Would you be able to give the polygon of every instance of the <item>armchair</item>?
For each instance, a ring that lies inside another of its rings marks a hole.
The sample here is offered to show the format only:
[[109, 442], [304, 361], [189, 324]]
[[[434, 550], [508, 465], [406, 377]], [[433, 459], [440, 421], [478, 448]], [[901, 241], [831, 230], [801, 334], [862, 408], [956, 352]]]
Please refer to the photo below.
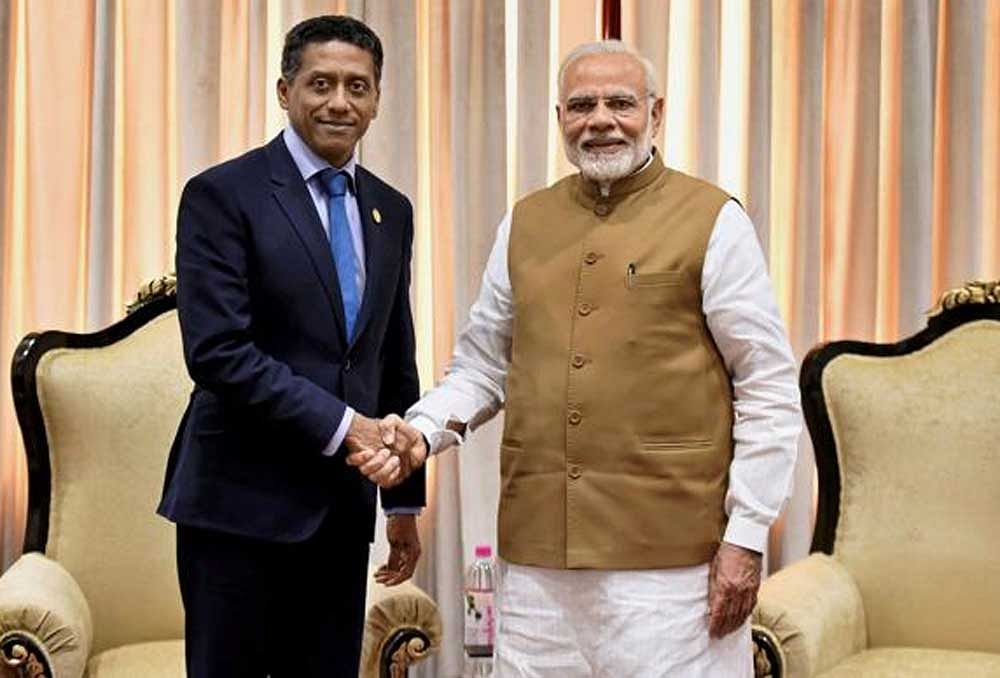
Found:
[[[13, 359], [12, 376], [16, 410], [26, 448], [29, 480], [28, 513], [23, 556], [0, 577], [0, 677], [49, 678], [183, 678], [183, 614], [176, 576], [173, 527], [155, 514], [169, 446], [191, 389], [182, 356], [173, 278], [162, 278], [144, 287], [126, 318], [92, 335], [49, 332], [28, 335], [20, 344]], [[404, 678], [410, 665], [434, 650], [441, 640], [441, 621], [435, 602], [411, 583], [388, 589], [370, 581], [361, 673], [364, 678]]]
[[972, 283], [946, 294], [924, 330], [893, 345], [840, 340], [816, 347], [804, 360], [800, 378], [805, 416], [816, 454], [819, 482], [818, 509], [810, 556], [765, 580], [753, 615], [756, 675], [778, 678], [920, 677], [935, 678], [1000, 676], [1000, 544], [996, 538], [1000, 504], [1000, 416], [996, 413], [1000, 391], [1000, 282]]

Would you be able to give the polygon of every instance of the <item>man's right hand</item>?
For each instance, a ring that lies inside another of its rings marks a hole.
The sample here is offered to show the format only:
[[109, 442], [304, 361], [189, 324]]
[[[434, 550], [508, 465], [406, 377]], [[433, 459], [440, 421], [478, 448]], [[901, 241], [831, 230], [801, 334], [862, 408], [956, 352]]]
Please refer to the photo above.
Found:
[[392, 487], [402, 482], [405, 478], [400, 467], [400, 461], [389, 446], [383, 443], [383, 431], [378, 420], [372, 419], [355, 412], [344, 441], [348, 451], [347, 461], [349, 465], [358, 466], [363, 474], [381, 487]]
[[344, 440], [349, 452], [353, 453], [365, 449], [378, 449], [382, 447], [382, 433], [378, 420], [369, 418], [355, 412]]
[[[348, 464], [358, 467], [361, 473], [381, 487], [391, 487], [403, 481], [426, 461], [428, 450], [422, 434], [397, 415], [390, 415], [378, 422], [356, 414], [345, 441], [348, 448]], [[357, 434], [352, 434], [357, 424]]]

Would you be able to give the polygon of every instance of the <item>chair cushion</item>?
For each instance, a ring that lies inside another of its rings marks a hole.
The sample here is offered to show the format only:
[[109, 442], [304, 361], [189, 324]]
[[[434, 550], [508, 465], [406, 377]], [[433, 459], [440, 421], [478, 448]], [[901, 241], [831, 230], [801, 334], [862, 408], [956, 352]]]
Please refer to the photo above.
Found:
[[1000, 655], [987, 653], [915, 648], [880, 648], [862, 652], [854, 655], [831, 670], [820, 674], [819, 678], [994, 678], [1000, 675]]
[[86, 678], [185, 678], [184, 645], [183, 640], [173, 640], [133, 644], [105, 651], [91, 658], [87, 666]]
[[93, 652], [140, 643], [183, 636], [183, 615], [177, 577], [173, 525], [156, 514], [168, 453], [192, 386], [184, 366], [177, 314], [173, 311], [159, 316], [123, 340], [102, 348], [67, 348], [51, 350], [40, 359], [36, 373], [38, 395], [46, 429], [52, 466], [51, 509], [46, 555], [61, 564], [72, 575], [86, 597], [93, 619]]
[[823, 371], [824, 391], [840, 460], [840, 513], [833, 554], [852, 576], [862, 595], [870, 647], [939, 647], [962, 651], [1000, 653], [1000, 587], [987, 584], [1000, 580], [1000, 551], [994, 538], [1000, 507], [1000, 422], [996, 405], [1000, 390], [1000, 321], [980, 320], [959, 327], [914, 353], [890, 358], [847, 354], [834, 358]]

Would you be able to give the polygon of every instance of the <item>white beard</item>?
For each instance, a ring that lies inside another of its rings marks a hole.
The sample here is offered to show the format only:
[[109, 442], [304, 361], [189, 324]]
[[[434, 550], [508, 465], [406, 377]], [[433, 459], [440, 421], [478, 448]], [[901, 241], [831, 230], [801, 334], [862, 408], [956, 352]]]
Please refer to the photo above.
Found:
[[628, 176], [644, 163], [650, 155], [653, 143], [652, 124], [652, 116], [650, 112], [643, 134], [634, 143], [623, 137], [612, 137], [626, 142], [627, 146], [614, 153], [589, 152], [583, 146], [585, 142], [592, 141], [595, 137], [583, 137], [574, 145], [564, 143], [565, 153], [570, 163], [577, 167], [585, 178], [607, 188], [612, 183]]
[[[576, 164], [584, 177], [599, 184], [611, 183], [630, 174], [635, 161], [635, 147], [631, 145], [614, 153], [590, 153], [580, 149], [577, 158]], [[569, 158], [572, 163], [573, 158]]]

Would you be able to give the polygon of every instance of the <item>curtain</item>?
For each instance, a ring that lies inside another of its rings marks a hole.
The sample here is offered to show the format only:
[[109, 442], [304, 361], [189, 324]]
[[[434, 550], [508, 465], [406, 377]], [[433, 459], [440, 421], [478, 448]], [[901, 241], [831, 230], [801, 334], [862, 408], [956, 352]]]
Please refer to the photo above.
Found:
[[[183, 182], [198, 171], [270, 139], [285, 123], [274, 93], [284, 32], [299, 19], [319, 13], [349, 13], [369, 22], [384, 41], [386, 56], [380, 111], [360, 148], [360, 161], [411, 197], [417, 214], [413, 294], [422, 387], [428, 389], [441, 374], [475, 295], [498, 221], [515, 200], [569, 172], [554, 115], [557, 64], [575, 44], [600, 36], [601, 0], [504, 0], [10, 0], [0, 8], [0, 355], [9, 357], [24, 333], [49, 327], [89, 332], [116, 320], [140, 283], [172, 268], [175, 208]], [[1000, 2], [976, 0], [622, 0], [622, 34], [656, 65], [667, 112], [659, 144], [669, 165], [721, 184], [744, 204], [756, 225], [796, 354], [800, 359], [815, 342], [845, 337], [889, 342], [919, 329], [939, 292], [970, 278], [997, 277], [1000, 262]], [[476, 543], [494, 544], [500, 418], [474, 433], [462, 451], [430, 461], [430, 504], [420, 523], [426, 552], [416, 577], [442, 607], [446, 646], [421, 675], [454, 676], [462, 671], [460, 577]], [[9, 388], [0, 389], [0, 564], [9, 564], [21, 548], [27, 475]], [[805, 555], [812, 526], [814, 466], [804, 435], [793, 498], [771, 537], [771, 570]], [[387, 548], [379, 542], [374, 557], [384, 559]], [[4, 357], [0, 383], [10, 383]]]

